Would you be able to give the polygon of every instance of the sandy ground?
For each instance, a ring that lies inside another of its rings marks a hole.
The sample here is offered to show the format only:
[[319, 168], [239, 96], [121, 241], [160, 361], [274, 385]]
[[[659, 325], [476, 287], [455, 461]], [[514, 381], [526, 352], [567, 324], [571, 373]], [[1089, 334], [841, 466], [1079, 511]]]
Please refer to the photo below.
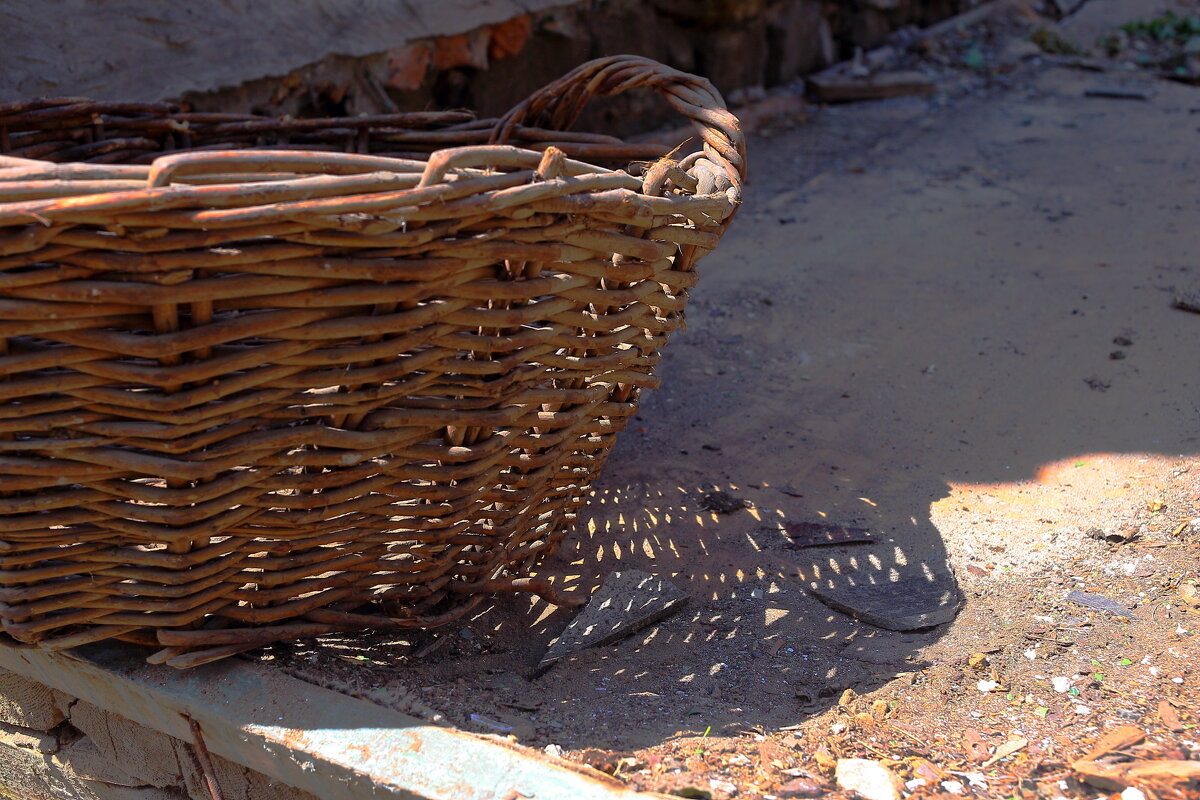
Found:
[[[1173, 289], [1200, 280], [1200, 89], [1129, 72], [1094, 73], [1028, 60], [989, 80], [949, 73], [938, 95], [828, 108], [752, 136], [747, 203], [718, 251], [704, 262], [687, 321], [664, 355], [663, 381], [621, 440], [579, 528], [546, 570], [587, 591], [613, 570], [632, 567], [667, 577], [692, 597], [685, 611], [621, 643], [581, 652], [534, 679], [530, 669], [574, 613], [507, 599], [459, 628], [401, 638], [336, 639], [275, 650], [289, 671], [416, 713], [435, 713], [478, 732], [510, 732], [529, 746], [554, 745], [644, 787], [770, 798], [790, 779], [832, 787], [827, 755], [868, 755], [913, 780], [912, 757], [957, 770], [963, 793], [985, 796], [1102, 795], [1073, 783], [1065, 761], [1115, 724], [1141, 725], [1159, 751], [1197, 757], [1197, 610], [1179, 601], [1180, 585], [1200, 578], [1200, 315], [1171, 308]], [[832, 609], [805, 590], [888, 585], [927, 604], [964, 604], [953, 623], [918, 632], [887, 632]], [[859, 526], [875, 534], [874, 544], [788, 550], [785, 524], [820, 521]], [[1064, 601], [1074, 589], [1103, 594], [1131, 609], [1131, 618], [1104, 614]], [[726, 515], [699, 510], [700, 496], [714, 488], [746, 500], [751, 508]], [[1153, 93], [1147, 101], [1085, 97], [1097, 85], [1137, 86]], [[1112, 5], [1105, 16], [1079, 13], [1076, 28], [1102, 30], [1129, 9]], [[989, 752], [1016, 737], [1029, 741], [1017, 755], [982, 770]], [[1023, 784], [1004, 775], [1032, 758], [1047, 766]], [[1137, 536], [1118, 545], [1089, 537], [1092, 530]], [[911, 791], [953, 791], [932, 779]]]

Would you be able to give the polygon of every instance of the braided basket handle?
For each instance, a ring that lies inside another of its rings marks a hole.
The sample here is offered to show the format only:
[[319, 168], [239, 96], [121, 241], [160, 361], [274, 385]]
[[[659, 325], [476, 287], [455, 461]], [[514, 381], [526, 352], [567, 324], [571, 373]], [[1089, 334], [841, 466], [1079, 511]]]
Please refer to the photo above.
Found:
[[694, 123], [703, 141], [704, 157], [722, 172], [732, 189], [735, 202], [740, 199], [745, 176], [745, 138], [738, 119], [727, 110], [719, 92], [707, 79], [677, 70], [647, 58], [629, 55], [618, 55], [587, 62], [534, 93], [498, 121], [491, 137], [493, 144], [509, 139], [515, 128], [528, 121], [559, 130], [570, 129], [593, 95], [612, 96], [636, 87], [652, 88], [665, 98], [670, 105]]

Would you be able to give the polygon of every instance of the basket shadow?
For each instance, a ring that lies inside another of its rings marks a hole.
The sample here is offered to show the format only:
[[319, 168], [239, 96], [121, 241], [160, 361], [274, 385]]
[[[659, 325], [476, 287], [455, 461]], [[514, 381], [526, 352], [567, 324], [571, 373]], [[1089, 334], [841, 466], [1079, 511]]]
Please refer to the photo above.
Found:
[[[327, 638], [296, 653], [368, 689], [402, 683], [457, 724], [482, 730], [472, 715], [501, 723], [529, 744], [624, 749], [652, 745], [677, 735], [781, 729], [831, 707], [846, 687], [863, 693], [922, 667], [927, 649], [954, 628], [891, 632], [856, 620], [813, 597], [811, 582], [848, 592], [874, 585], [924, 586], [934, 604], [957, 602], [947, 554], [964, 569], [966, 545], [1008, 548], [1031, 572], [1088, 545], [1082, 525], [1125, 517], [1134, 497], [1122, 492], [1119, 471], [1056, 498], [1061, 465], [1130, 457], [1194, 460], [1200, 451], [1196, 428], [1195, 315], [1168, 310], [1170, 286], [1193, 260], [1195, 233], [1156, 198], [1187, 154], [1177, 141], [1161, 166], [1140, 164], [1144, 175], [1115, 202], [1101, 190], [1112, 183], [1106, 164], [1134, 157], [1106, 139], [1108, 161], [1073, 163], [1055, 142], [1004, 149], [991, 165], [1001, 177], [980, 172], [979, 131], [1020, 129], [1022, 114], [999, 108], [923, 145], [923, 166], [910, 152], [814, 188], [797, 190], [844, 131], [815, 124], [778, 139], [752, 167], [756, 184], [688, 307], [689, 327], [663, 356], [664, 390], [649, 395], [619, 442], [573, 534], [542, 570], [587, 593], [615, 569], [639, 569], [668, 578], [692, 598], [685, 610], [617, 644], [583, 651], [530, 679], [541, 653], [575, 613], [519, 598], [501, 599], [457, 628], [398, 637]], [[789, 550], [782, 524], [807, 521], [863, 527], [877, 535], [874, 544]], [[1001, 511], [968, 510], [957, 499], [972, 485], [1031, 495]], [[698, 511], [701, 495], [715, 488], [750, 501], [753, 508], [721, 516]], [[1049, 224], [1040, 203], [1066, 186], [1078, 189], [1072, 219]], [[1031, 553], [1056, 534], [1059, 549]], [[361, 655], [379, 662], [376, 670], [354, 665]], [[870, 225], [846, 226], [869, 212]]]
[[[859, 515], [835, 521], [875, 531], [874, 543], [795, 549], [783, 523], [804, 517], [803, 501], [760, 481], [752, 488], [741, 486], [639, 480], [629, 472], [632, 461], [621, 458], [600, 482], [573, 533], [556, 554], [538, 569], [564, 588], [590, 595], [612, 571], [639, 570], [664, 577], [689, 596], [691, 602], [676, 614], [610, 646], [576, 651], [540, 674], [536, 668], [546, 649], [578, 611], [518, 598], [499, 599], [458, 627], [403, 636], [331, 637], [272, 647], [285, 669], [301, 677], [387, 703], [390, 697], [420, 698], [419, 710], [434, 709], [455, 725], [487, 733], [494, 722], [512, 728], [526, 744], [621, 749], [648, 747], [676, 736], [729, 734], [786, 727], [829, 708], [846, 688], [864, 693], [922, 667], [919, 650], [939, 637], [936, 629], [896, 632], [865, 624], [820, 602], [805, 589], [812, 586], [851, 594], [865, 586], [903, 586], [907, 594], [925, 592], [930, 606], [958, 606], [957, 589], [935, 528], [913, 522], [910, 511], [863, 505]], [[705, 494], [716, 488], [748, 500], [750, 507], [726, 515], [700, 509]]]

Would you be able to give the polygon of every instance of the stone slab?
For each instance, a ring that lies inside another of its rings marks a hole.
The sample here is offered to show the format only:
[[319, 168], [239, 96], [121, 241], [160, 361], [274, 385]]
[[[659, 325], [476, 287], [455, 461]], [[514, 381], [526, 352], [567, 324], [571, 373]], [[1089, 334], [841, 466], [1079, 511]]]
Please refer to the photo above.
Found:
[[789, 548], [796, 548], [863, 543], [871, 543], [876, 541], [870, 532], [862, 528], [817, 522], [797, 522], [784, 525], [784, 531], [790, 541]]
[[209, 752], [320, 798], [395, 800], [489, 800], [506, 797], [570, 797], [579, 800], [620, 800], [653, 796], [634, 792], [612, 777], [531, 750], [428, 724], [424, 721], [302, 682], [266, 667], [230, 660], [182, 671], [144, 663], [144, 652], [114, 642], [83, 646], [67, 653], [0, 647], [0, 667], [41, 681], [59, 691], [186, 742], [193, 738], [187, 716], [198, 722]]
[[613, 643], [668, 616], [686, 605], [688, 596], [672, 584], [660, 577], [639, 570], [622, 570], [609, 575], [584, 608], [567, 626], [549, 648], [538, 666], [538, 671], [543, 671], [563, 657], [581, 649]]
[[877, 627], [895, 631], [911, 631], [949, 623], [955, 618], [962, 604], [962, 596], [951, 573], [934, 574], [933, 581], [917, 572], [900, 575], [896, 581], [888, 581], [882, 574], [846, 576], [837, 581], [815, 581], [808, 584], [808, 590], [826, 605]]
[[1136, 618], [1135, 614], [1126, 607], [1102, 595], [1073, 590], [1066, 597], [1067, 601], [1085, 606], [1093, 609], [1131, 618]]

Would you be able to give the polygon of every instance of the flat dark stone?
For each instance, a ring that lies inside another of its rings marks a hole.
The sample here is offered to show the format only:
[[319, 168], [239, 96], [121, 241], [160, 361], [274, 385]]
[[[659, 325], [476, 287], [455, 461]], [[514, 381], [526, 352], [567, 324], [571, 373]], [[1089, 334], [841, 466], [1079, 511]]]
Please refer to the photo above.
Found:
[[702, 510], [725, 514], [734, 512], [749, 506], [746, 500], [734, 497], [722, 491], [714, 491], [704, 495], [701, 499], [700, 506]]
[[1086, 89], [1084, 93], [1086, 97], [1147, 101], [1155, 94], [1151, 91], [1138, 88], [1106, 86], [1097, 86]]
[[1074, 590], [1065, 598], [1070, 602], [1076, 603], [1097, 610], [1125, 616], [1131, 618], [1136, 618], [1132, 611], [1120, 604], [1101, 595]]
[[867, 530], [853, 527], [813, 522], [798, 522], [785, 525], [785, 533], [790, 540], [789, 549], [794, 549], [819, 546], [874, 542], [873, 538]]
[[826, 605], [869, 624], [889, 630], [900, 631], [918, 630], [948, 623], [954, 619], [962, 605], [962, 597], [951, 574], [945, 573], [930, 581], [921, 572], [901, 576], [897, 581], [860, 581], [838, 580], [831, 585], [823, 580], [808, 584], [808, 590]]
[[611, 573], [582, 610], [567, 626], [560, 635], [550, 646], [536, 669], [541, 672], [563, 657], [581, 649], [613, 643], [668, 616], [683, 607], [689, 599], [687, 595], [669, 582], [657, 576], [637, 570], [623, 570]]

